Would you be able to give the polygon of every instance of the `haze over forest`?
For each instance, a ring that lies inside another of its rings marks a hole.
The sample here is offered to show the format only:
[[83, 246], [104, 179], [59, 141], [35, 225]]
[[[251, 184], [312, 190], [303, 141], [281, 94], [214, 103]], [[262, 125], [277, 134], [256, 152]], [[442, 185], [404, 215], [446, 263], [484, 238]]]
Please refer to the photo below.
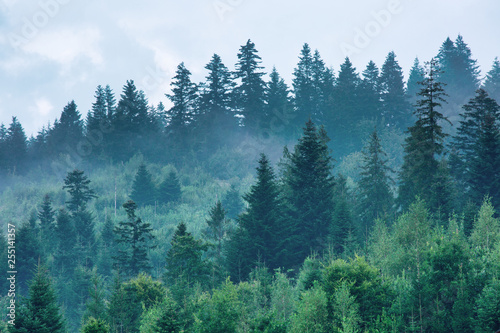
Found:
[[[301, 14], [285, 7], [274, 23], [284, 22], [290, 33], [277, 44], [266, 23], [247, 30], [250, 13], [263, 11], [244, 1], [216, 1], [210, 4], [211, 14], [196, 21], [208, 6], [192, 8], [192, 28], [174, 14], [182, 12], [184, 4], [116, 8], [109, 25], [81, 30], [65, 30], [71, 11], [83, 10], [77, 3], [59, 0], [46, 0], [25, 20], [10, 16], [2, 25], [15, 28], [0, 39], [17, 50], [5, 52], [3, 101], [18, 100], [18, 105], [42, 102], [30, 113], [17, 112], [5, 118], [3, 103], [0, 115], [0, 242], [0, 307], [2, 332], [294, 332], [494, 332], [500, 328], [500, 98], [500, 63], [492, 43], [466, 23], [450, 19], [479, 11], [471, 1], [454, 5], [431, 32], [425, 25], [405, 37], [417, 35], [439, 40], [431, 51], [432, 42], [415, 48], [418, 39], [401, 41], [401, 24], [411, 25], [407, 10], [421, 8], [413, 2], [391, 1], [335, 11], [330, 28], [343, 27], [334, 51], [315, 48], [332, 35], [288, 26], [291, 17], [308, 16], [313, 8], [323, 10], [314, 17], [317, 22], [333, 4], [306, 8]], [[115, 31], [133, 31], [137, 45], [153, 47], [156, 61], [169, 70], [152, 72], [146, 61], [146, 75], [136, 75], [143, 48], [127, 48], [123, 38], [103, 47], [109, 26], [118, 19]], [[24, 69], [16, 73], [15, 61], [31, 65], [36, 79], [25, 84], [25, 99], [18, 92]], [[26, 5], [15, 0], [3, 1], [4, 13], [22, 13]], [[148, 32], [165, 26], [178, 33], [161, 42]], [[354, 12], [367, 19], [352, 29], [343, 14]], [[482, 17], [488, 19], [497, 5], [491, 3], [481, 8]], [[437, 26], [447, 23], [467, 30], [467, 36], [458, 27], [449, 34]], [[101, 4], [94, 20], [100, 22], [110, 5]], [[151, 9], [170, 9], [163, 23]], [[58, 49], [61, 40], [72, 41], [89, 42]], [[245, 31], [245, 35], [228, 54], [228, 46]], [[52, 101], [66, 99], [57, 112]], [[108, 58], [110, 48], [124, 57]], [[219, 21], [203, 28], [210, 16]], [[314, 43], [297, 42], [309, 35]], [[201, 30], [202, 42], [192, 34]], [[225, 33], [213, 37], [214, 29]], [[98, 5], [91, 3], [84, 14]]]

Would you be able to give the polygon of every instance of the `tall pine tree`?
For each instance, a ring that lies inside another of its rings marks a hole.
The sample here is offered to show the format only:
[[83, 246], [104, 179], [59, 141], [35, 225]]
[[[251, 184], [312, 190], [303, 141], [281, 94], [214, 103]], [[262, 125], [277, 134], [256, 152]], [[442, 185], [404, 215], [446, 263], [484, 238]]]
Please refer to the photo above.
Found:
[[445, 95], [442, 83], [436, 80], [436, 61], [433, 59], [428, 65], [428, 71], [425, 80], [420, 83], [422, 87], [418, 95], [419, 99], [416, 104], [415, 114], [417, 118], [415, 124], [408, 129], [409, 136], [405, 139], [404, 152], [405, 152], [403, 164], [400, 174], [400, 184], [398, 192], [398, 200], [403, 209], [407, 209], [414, 199], [416, 195], [430, 204], [433, 195], [432, 188], [439, 165], [438, 156], [442, 154], [444, 149], [444, 139], [446, 135], [443, 131], [440, 123], [447, 120], [440, 111], [441, 106], [441, 102], [445, 102], [444, 97]]

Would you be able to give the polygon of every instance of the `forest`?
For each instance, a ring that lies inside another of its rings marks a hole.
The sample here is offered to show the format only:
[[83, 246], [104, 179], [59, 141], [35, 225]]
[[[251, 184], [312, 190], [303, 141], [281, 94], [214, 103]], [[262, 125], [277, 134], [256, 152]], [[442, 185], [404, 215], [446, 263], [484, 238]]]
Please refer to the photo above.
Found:
[[74, 101], [69, 101], [58, 117], [29, 138], [15, 115], [9, 125], [0, 125], [0, 250], [5, 258], [0, 261], [1, 332], [114, 332], [274, 333], [387, 332], [494, 332], [500, 329], [500, 160], [500, 61], [496, 57], [489, 72], [482, 75], [467, 43], [459, 34], [455, 40], [446, 37], [435, 57], [426, 61], [415, 60], [406, 80], [395, 53], [390, 51], [380, 67], [371, 60], [360, 73], [347, 57], [335, 72], [307, 43], [301, 48], [290, 86], [274, 68], [267, 73], [254, 43], [250, 40], [240, 47], [234, 69], [228, 69], [217, 53], [207, 62], [205, 82], [192, 82], [191, 73], [184, 63], [179, 64], [166, 95], [169, 104], [150, 105], [144, 92], [128, 79], [118, 97], [109, 85], [96, 87], [92, 108], [84, 117]]

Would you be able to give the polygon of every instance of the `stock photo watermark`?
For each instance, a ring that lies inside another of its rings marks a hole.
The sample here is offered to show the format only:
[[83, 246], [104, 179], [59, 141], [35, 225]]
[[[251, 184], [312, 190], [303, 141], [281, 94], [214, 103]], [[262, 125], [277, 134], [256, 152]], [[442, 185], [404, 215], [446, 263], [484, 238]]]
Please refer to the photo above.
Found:
[[213, 3], [213, 7], [218, 16], [221, 21], [225, 20], [227, 14], [232, 12], [244, 2], [244, 0], [217, 0]]
[[8, 323], [10, 325], [15, 325], [16, 309], [16, 277], [17, 273], [16, 268], [16, 225], [9, 223], [7, 226], [7, 232], [8, 252], [7, 256], [8, 264], [7, 262], [8, 270], [7, 272], [8, 276], [8, 291], [7, 296], [9, 300], [7, 308], [8, 311], [7, 316], [9, 318]]
[[393, 19], [393, 17], [399, 14], [404, 10], [400, 0], [390, 0], [385, 8], [377, 11], [371, 11], [370, 15], [372, 19], [365, 24], [362, 28], [357, 27], [354, 31], [354, 36], [351, 42], [343, 42], [340, 44], [340, 48], [345, 57], [349, 57], [355, 54], [359, 54], [364, 49], [370, 45], [373, 40], [381, 34], [383, 30], [389, 26]]
[[52, 19], [58, 15], [62, 7], [70, 2], [72, 0], [40, 0], [38, 3], [38, 8], [33, 14], [22, 18], [22, 23], [18, 31], [9, 33], [8, 38], [11, 45], [17, 49], [29, 43], [29, 41], [36, 37], [42, 29], [46, 27]]

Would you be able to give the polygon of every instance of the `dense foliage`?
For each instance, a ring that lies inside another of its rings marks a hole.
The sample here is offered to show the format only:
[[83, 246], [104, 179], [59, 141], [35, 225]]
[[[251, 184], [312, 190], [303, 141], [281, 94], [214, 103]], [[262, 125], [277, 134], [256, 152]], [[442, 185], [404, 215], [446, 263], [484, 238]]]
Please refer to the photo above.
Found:
[[[360, 75], [347, 57], [336, 74], [307, 43], [303, 46], [290, 88], [274, 68], [267, 82], [255, 44], [249, 40], [240, 48], [234, 72], [228, 69], [216, 53], [206, 66], [206, 81], [198, 84], [191, 81], [191, 72], [181, 62], [171, 82], [170, 107], [149, 105], [145, 94], [129, 79], [117, 101], [110, 86], [96, 88], [95, 101], [84, 122], [74, 100], [64, 107], [60, 118], [29, 139], [15, 116], [8, 128], [0, 125], [0, 206], [5, 222], [16, 224], [17, 311], [15, 325], [3, 325], [11, 332], [395, 332], [493, 332], [500, 328], [500, 222], [496, 210], [500, 208], [500, 113], [498, 89], [500, 82], [498, 59], [481, 86], [478, 67], [461, 35], [454, 41], [446, 39], [437, 56], [424, 66], [416, 59], [406, 83], [394, 52], [390, 52], [381, 68], [371, 61]], [[5, 262], [0, 263], [1, 290], [8, 291]], [[1, 305], [11, 300], [2, 292]], [[6, 256], [8, 247], [4, 241], [0, 249]]]

